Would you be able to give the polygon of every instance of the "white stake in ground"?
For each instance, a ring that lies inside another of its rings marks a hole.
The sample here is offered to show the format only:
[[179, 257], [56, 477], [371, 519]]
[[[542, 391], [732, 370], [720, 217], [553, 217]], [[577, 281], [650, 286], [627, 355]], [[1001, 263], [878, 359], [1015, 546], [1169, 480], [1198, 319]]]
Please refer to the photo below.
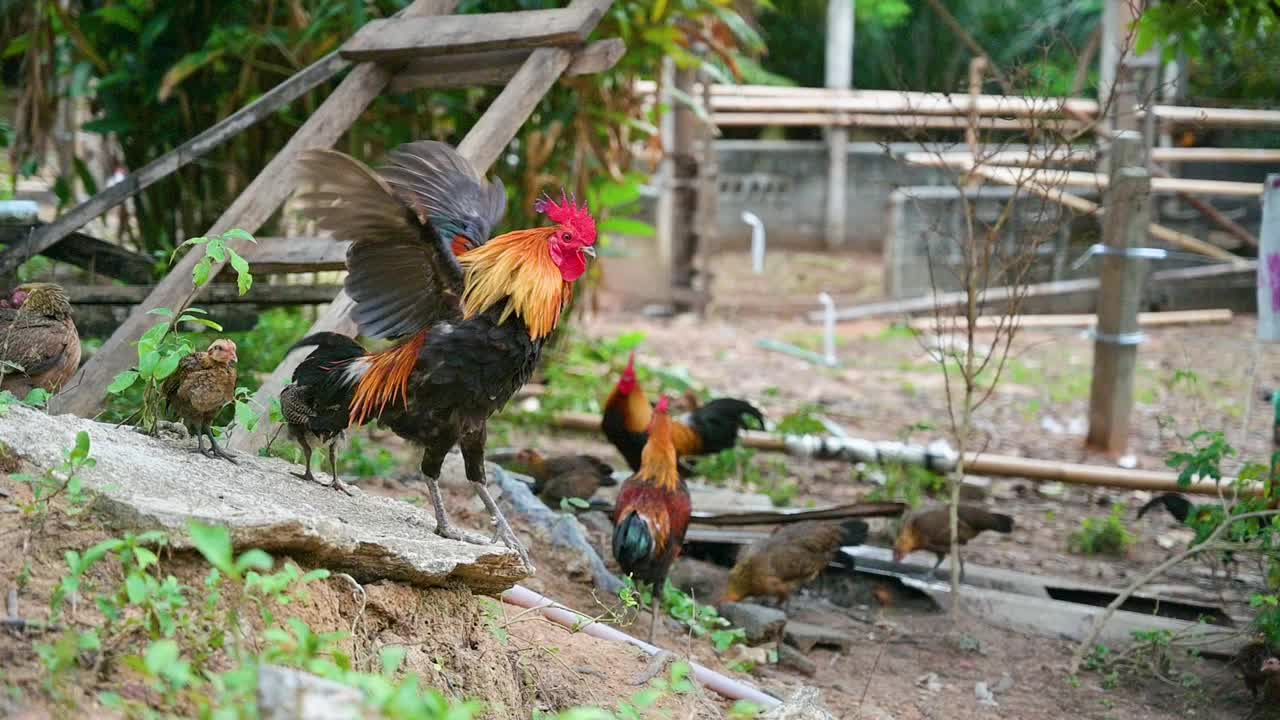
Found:
[[766, 231], [762, 220], [755, 214], [749, 211], [743, 211], [741, 217], [744, 222], [750, 225], [752, 229], [751, 252], [753, 273], [758, 275], [764, 273], [764, 260], [766, 248]]
[[819, 302], [823, 305], [824, 362], [831, 367], [835, 367], [839, 364], [836, 355], [835, 329], [836, 319], [836, 310], [833, 298], [827, 292], [821, 292], [818, 297]]

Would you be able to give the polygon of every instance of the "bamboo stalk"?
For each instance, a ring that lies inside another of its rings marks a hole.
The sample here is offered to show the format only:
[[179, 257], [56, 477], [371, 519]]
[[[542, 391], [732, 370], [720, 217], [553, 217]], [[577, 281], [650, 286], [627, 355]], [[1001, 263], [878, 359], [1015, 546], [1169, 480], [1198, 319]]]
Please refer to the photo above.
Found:
[[[1230, 309], [1208, 309], [1198, 310], [1151, 312], [1138, 313], [1138, 323], [1144, 327], [1160, 327], [1182, 325], [1215, 324], [1227, 324], [1233, 320], [1234, 314]], [[1020, 315], [1015, 321], [1019, 328], [1055, 328], [1088, 327], [1096, 325], [1096, 314], [1043, 314], [1039, 315]], [[980, 329], [989, 329], [994, 328], [1007, 321], [996, 317], [986, 316], [978, 318], [976, 327]], [[916, 318], [912, 324], [926, 325], [923, 319]], [[934, 319], [929, 319], [927, 323], [928, 327], [935, 327]], [[948, 320], [943, 319], [943, 327], [947, 327]]]
[[[983, 453], [966, 453], [965, 465], [968, 472], [981, 475], [1019, 477], [1038, 482], [1054, 482], [1156, 492], [1176, 492], [1214, 496], [1219, 496], [1219, 486], [1213, 482], [1197, 481], [1185, 488], [1179, 487], [1175, 473], [1120, 468]], [[852, 444], [875, 445], [869, 441], [808, 436], [804, 438], [786, 437], [755, 431], [745, 431], [741, 437], [742, 446], [763, 451], [805, 455], [803, 447], [821, 445], [847, 447]], [[600, 432], [601, 417], [589, 413], [567, 412], [554, 415], [550, 422], [557, 428], [596, 433]], [[915, 454], [926, 458], [924, 463], [942, 469], [948, 459], [935, 452], [898, 443], [879, 443], [883, 446], [893, 446], [903, 451], [898, 459]], [[1261, 495], [1261, 484], [1252, 483], [1246, 494]], [[1223, 493], [1235, 482], [1234, 478], [1222, 478]], [[955, 464], [953, 456], [948, 462]]]

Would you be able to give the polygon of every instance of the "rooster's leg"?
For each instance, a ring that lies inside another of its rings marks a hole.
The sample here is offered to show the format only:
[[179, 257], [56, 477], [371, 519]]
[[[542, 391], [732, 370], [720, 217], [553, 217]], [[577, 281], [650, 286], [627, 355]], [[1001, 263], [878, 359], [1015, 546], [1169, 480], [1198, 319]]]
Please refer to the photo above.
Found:
[[487, 478], [484, 463], [485, 429], [481, 428], [464, 434], [460, 444], [463, 456], [467, 479], [472, 483], [476, 494], [480, 497], [496, 527], [493, 542], [499, 541], [517, 553], [526, 568], [533, 567], [526, 549], [516, 536], [499, 508], [487, 489]]
[[648, 636], [648, 642], [651, 646], [655, 641], [656, 626], [660, 610], [660, 605], [661, 601], [659, 592], [656, 588], [653, 592], [651, 607], [651, 621]]
[[299, 436], [298, 441], [303, 451], [305, 472], [301, 473], [291, 473], [292, 475], [301, 479], [319, 484], [319, 482], [314, 476], [311, 469], [312, 461], [312, 449], [305, 439]]
[[210, 425], [206, 424], [205, 429], [211, 445], [211, 452], [212, 456], [222, 458], [233, 464], [238, 464], [232, 455], [226, 452], [219, 447], [212, 432]]
[[429, 448], [424, 453], [421, 468], [435, 512], [436, 520], [436, 527], [435, 534], [444, 538], [476, 544], [488, 544], [488, 540], [482, 536], [477, 535], [455, 528], [451, 522], [445, 509], [438, 479], [446, 452], [436, 452]]
[[328, 447], [328, 455], [333, 479], [331, 485], [335, 489], [340, 491], [350, 496], [352, 493], [349, 486], [339, 478], [336, 468], [335, 443], [331, 442]]
[[197, 452], [202, 455], [207, 455], [204, 446], [204, 437], [202, 429], [203, 428], [197, 427], [196, 437], [197, 437]]

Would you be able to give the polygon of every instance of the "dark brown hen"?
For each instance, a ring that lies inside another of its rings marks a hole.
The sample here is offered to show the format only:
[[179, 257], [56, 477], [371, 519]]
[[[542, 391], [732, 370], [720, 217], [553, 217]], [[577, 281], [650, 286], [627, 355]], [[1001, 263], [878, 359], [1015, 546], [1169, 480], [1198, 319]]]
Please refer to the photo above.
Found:
[[69, 299], [61, 287], [50, 283], [28, 283], [18, 287], [9, 297], [5, 307], [0, 307], [0, 389], [7, 390], [22, 400], [36, 387], [52, 393], [57, 392], [77, 369], [81, 355], [81, 344], [72, 316]]
[[558, 507], [562, 500], [569, 498], [590, 499], [600, 487], [609, 487], [617, 484], [612, 476], [613, 468], [595, 456], [589, 455], [563, 455], [548, 457], [533, 449], [527, 448], [516, 453], [515, 461], [535, 480], [532, 491], [551, 507]]
[[859, 520], [849, 520], [841, 523], [833, 522], [809, 521], [779, 526], [770, 536], [752, 545], [736, 563], [731, 572], [726, 590], [720, 602], [732, 602], [755, 596], [773, 596], [781, 607], [785, 605], [796, 590], [818, 576], [829, 564], [836, 550], [845, 545], [859, 545], [865, 540], [868, 530], [867, 522]]
[[[237, 355], [235, 343], [228, 339], [219, 339], [211, 343], [207, 351], [193, 353], [182, 359], [176, 371], [166, 379], [162, 389], [169, 408], [190, 427], [197, 437], [197, 451], [207, 456], [223, 458], [235, 464], [234, 458], [219, 447], [212, 432], [211, 423], [221, 408], [235, 400]], [[205, 436], [210, 441], [210, 449], [206, 451], [203, 444]]]
[[[900, 531], [894, 546], [894, 561], [899, 562], [912, 552], [923, 550], [935, 553], [937, 560], [930, 573], [935, 572], [951, 549], [950, 510], [947, 506], [916, 513], [908, 518]], [[958, 509], [958, 522], [957, 536], [959, 545], [964, 545], [982, 532], [990, 530], [1006, 534], [1012, 532], [1014, 524], [1013, 518], [1003, 514], [993, 513], [974, 505], [960, 505]], [[964, 572], [963, 557], [960, 561], [961, 578]]]

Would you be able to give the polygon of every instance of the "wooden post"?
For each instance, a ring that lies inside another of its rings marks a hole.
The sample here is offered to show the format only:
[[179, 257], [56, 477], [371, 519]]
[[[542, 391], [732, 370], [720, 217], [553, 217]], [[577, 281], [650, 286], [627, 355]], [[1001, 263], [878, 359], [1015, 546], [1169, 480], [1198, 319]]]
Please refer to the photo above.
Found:
[[[828, 0], [827, 27], [825, 66], [825, 84], [828, 89], [849, 89], [852, 85], [854, 34], [854, 0]], [[846, 210], [845, 201], [848, 178], [848, 128], [843, 125], [836, 125], [827, 129], [828, 152], [829, 156], [826, 213], [826, 243], [829, 248], [842, 247], [846, 241]]]
[[1150, 214], [1150, 172], [1142, 165], [1143, 147], [1141, 136], [1133, 131], [1120, 131], [1114, 135], [1111, 151], [1110, 182], [1106, 193], [1103, 240], [1109, 252], [1100, 258], [1098, 314], [1090, 402], [1088, 446], [1119, 456], [1127, 447], [1133, 398], [1133, 386], [1138, 342], [1141, 338], [1138, 321], [1145, 265], [1143, 261], [1128, 255], [1130, 249], [1141, 245], [1146, 240]]
[[[219, 234], [236, 227], [255, 232], [270, 218], [293, 190], [296, 158], [305, 149], [331, 147], [350, 127], [372, 100], [380, 94], [394, 75], [393, 70], [372, 62], [355, 67], [205, 234]], [[185, 304], [195, 294], [191, 284], [191, 273], [201, 254], [190, 252], [175, 264], [149, 297], [135, 309], [126, 320], [49, 404], [51, 412], [92, 416], [104, 398], [105, 389], [115, 375], [131, 366], [136, 355], [131, 344], [157, 319], [148, 312], [159, 307], [173, 307]], [[406, 16], [450, 13], [459, 0], [417, 0], [403, 11]], [[244, 252], [243, 243], [239, 243], [236, 250]]]
[[1264, 183], [1257, 283], [1257, 309], [1258, 315], [1257, 336], [1260, 341], [1269, 342], [1280, 341], [1280, 174], [1269, 174]]
[[[1109, 103], [1117, 102], [1116, 91], [1118, 70], [1133, 50], [1133, 35], [1131, 27], [1138, 14], [1135, 4], [1141, 0], [1104, 0], [1101, 19], [1103, 32], [1099, 57], [1099, 71], [1098, 102], [1103, 111], [1098, 123], [1104, 133], [1114, 127], [1112, 123], [1112, 113], [1106, 111]], [[1129, 105], [1127, 112], [1132, 113], [1134, 109]]]
[[669, 278], [673, 306], [680, 311], [689, 309], [693, 288], [694, 269], [693, 262], [697, 249], [700, 230], [698, 220], [698, 163], [696, 155], [698, 121], [695, 111], [686, 103], [696, 101], [694, 88], [697, 72], [693, 67], [682, 68], [677, 65], [674, 74], [674, 87], [682, 93], [669, 110], [672, 114], [673, 144], [668, 150], [672, 201], [671, 260]]

